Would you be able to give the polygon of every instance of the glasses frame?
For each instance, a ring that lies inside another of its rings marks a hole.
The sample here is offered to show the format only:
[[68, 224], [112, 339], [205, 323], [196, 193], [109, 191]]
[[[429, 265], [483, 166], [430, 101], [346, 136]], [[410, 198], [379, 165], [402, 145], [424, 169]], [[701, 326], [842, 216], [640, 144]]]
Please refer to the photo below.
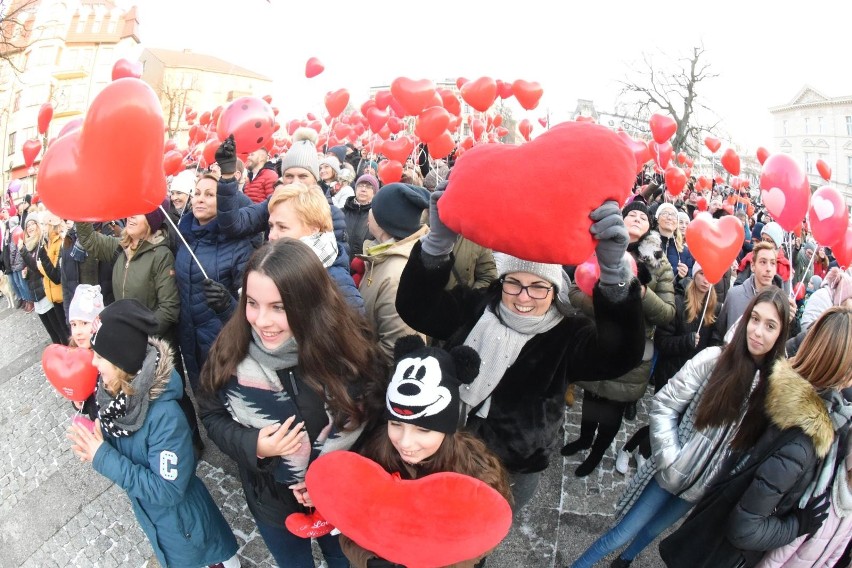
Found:
[[[502, 292], [511, 296], [519, 296], [525, 290], [529, 298], [536, 300], [542, 300], [546, 299], [554, 287], [553, 285], [546, 287], [539, 284], [533, 284], [524, 286], [519, 283], [511, 283], [512, 285], [516, 285], [520, 287], [520, 289], [516, 294], [505, 290], [506, 281], [506, 277], [501, 277], [499, 280], [501, 284], [501, 290]], [[540, 298], [533, 296], [530, 292], [530, 288], [534, 287], [545, 288], [547, 291], [544, 296]]]

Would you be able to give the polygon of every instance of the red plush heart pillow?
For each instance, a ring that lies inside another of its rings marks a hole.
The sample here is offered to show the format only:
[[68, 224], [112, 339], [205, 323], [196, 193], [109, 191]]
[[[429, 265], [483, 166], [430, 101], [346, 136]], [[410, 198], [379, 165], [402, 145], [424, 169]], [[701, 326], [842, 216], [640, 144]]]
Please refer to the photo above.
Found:
[[588, 214], [608, 199], [624, 203], [634, 183], [636, 163], [632, 150], [611, 130], [597, 124], [569, 122], [557, 126], [528, 143], [519, 146], [492, 144], [478, 145], [465, 152], [453, 167], [448, 187], [440, 202], [439, 211], [441, 219], [446, 225], [470, 240], [489, 248], [531, 261], [575, 265], [584, 262], [594, 250], [595, 241], [588, 231], [591, 224]]
[[314, 460], [307, 473], [306, 484], [312, 500], [322, 516], [359, 545], [390, 561], [412, 568], [424, 568], [444, 566], [475, 558], [492, 549], [507, 535], [511, 525], [512, 516], [509, 504], [498, 492], [479, 480], [455, 473], [438, 473], [415, 480], [403, 480], [386, 472], [375, 462], [351, 452], [336, 451]]

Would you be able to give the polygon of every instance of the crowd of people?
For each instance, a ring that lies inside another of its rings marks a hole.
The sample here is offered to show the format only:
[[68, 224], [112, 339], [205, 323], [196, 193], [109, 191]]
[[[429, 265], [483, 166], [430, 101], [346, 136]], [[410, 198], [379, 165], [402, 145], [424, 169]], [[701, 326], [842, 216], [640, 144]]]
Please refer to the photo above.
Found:
[[[453, 161], [432, 160], [419, 149], [398, 183], [380, 184], [376, 156], [348, 144], [318, 152], [316, 132], [299, 128], [286, 155], [271, 158], [262, 147], [239, 161], [232, 138], [221, 143], [211, 170], [187, 169], [172, 178], [162, 206], [124, 219], [94, 223], [58, 218], [33, 196], [6, 196], [1, 214], [2, 265], [10, 306], [38, 316], [53, 343], [92, 351], [99, 384], [89, 399], [73, 403], [81, 416], [68, 431], [74, 453], [126, 491], [162, 566], [238, 566], [237, 541], [194, 469], [204, 450], [201, 432], [235, 462], [249, 509], [273, 558], [281, 567], [314, 567], [311, 540], [287, 530], [287, 516], [314, 508], [304, 477], [314, 459], [337, 450], [355, 451], [408, 480], [448, 471], [479, 479], [507, 500], [516, 516], [535, 496], [542, 474], [555, 458], [587, 452], [575, 475], [594, 473], [650, 386], [654, 392], [649, 421], [615, 452], [618, 473], [634, 472], [619, 503], [615, 524], [570, 565], [592, 566], [618, 551], [612, 566], [625, 566], [667, 529], [686, 518], [659, 546], [667, 566], [849, 566], [852, 521], [852, 277], [807, 230], [788, 234], [748, 192], [717, 184], [703, 192], [690, 182], [682, 195], [671, 196], [659, 175], [640, 174], [626, 203], [604, 202], [590, 214], [600, 276], [590, 295], [573, 281], [575, 267], [540, 263], [490, 250], [455, 233], [439, 217], [440, 199], [452, 180]], [[720, 281], [711, 283], [688, 249], [684, 234], [703, 199], [714, 217], [736, 215], [745, 233], [740, 255]], [[314, 535], [328, 567], [397, 566], [346, 535], [330, 529]], [[566, 405], [582, 404], [579, 437], [562, 444]], [[489, 550], [456, 566], [485, 566]]]

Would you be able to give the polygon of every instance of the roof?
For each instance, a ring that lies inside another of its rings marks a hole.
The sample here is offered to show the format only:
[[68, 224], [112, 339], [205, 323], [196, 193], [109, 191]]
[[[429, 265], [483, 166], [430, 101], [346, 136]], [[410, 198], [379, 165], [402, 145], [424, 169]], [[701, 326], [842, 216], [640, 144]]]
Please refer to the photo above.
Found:
[[787, 110], [791, 108], [826, 105], [839, 104], [847, 104], [852, 100], [852, 96], [828, 97], [819, 91], [809, 85], [805, 85], [793, 98], [791, 101], [785, 104], [772, 107], [769, 109], [771, 113]]
[[146, 48], [146, 50], [163, 63], [165, 67], [191, 68], [201, 70], [245, 77], [271, 82], [270, 78], [216, 57], [187, 50], [179, 51], [156, 48]]

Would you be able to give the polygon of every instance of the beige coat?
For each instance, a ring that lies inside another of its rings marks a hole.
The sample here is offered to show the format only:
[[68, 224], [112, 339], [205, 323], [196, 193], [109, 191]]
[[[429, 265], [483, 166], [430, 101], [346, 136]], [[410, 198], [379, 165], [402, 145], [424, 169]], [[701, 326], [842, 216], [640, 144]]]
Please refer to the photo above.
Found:
[[[406, 324], [397, 312], [395, 303], [400, 278], [415, 243], [430, 230], [424, 225], [417, 232], [400, 241], [393, 240], [377, 245], [375, 241], [365, 241], [364, 246], [365, 254], [358, 256], [365, 261], [365, 273], [358, 288], [365, 303], [365, 315], [372, 323], [379, 339], [380, 348], [387, 358], [389, 366], [393, 358], [393, 348], [397, 338], [418, 333]], [[426, 337], [420, 334], [427, 341]]]

